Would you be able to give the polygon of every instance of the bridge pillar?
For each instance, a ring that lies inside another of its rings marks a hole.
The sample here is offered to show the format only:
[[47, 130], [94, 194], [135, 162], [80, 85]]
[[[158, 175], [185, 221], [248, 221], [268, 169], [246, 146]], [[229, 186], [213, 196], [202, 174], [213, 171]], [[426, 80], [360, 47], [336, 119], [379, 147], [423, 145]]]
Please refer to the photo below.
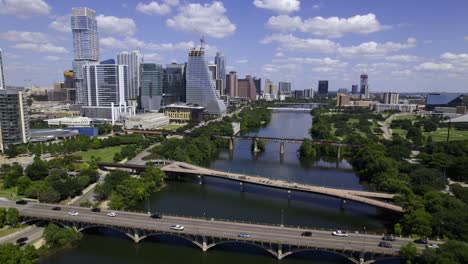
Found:
[[342, 146], [338, 145], [337, 150], [337, 159], [340, 160], [341, 158], [341, 147]]
[[243, 182], [239, 182], [240, 186], [240, 191], [243, 192], [244, 192], [244, 183]]
[[203, 183], [203, 176], [199, 174], [197, 177], [198, 177], [199, 183], [201, 186]]
[[254, 139], [254, 146], [253, 151], [254, 153], [258, 153], [259, 151], [258, 147], [258, 143], [256, 139]]
[[140, 241], [140, 237], [138, 232], [136, 229], [134, 232], [133, 238], [135, 243], [138, 243]]
[[345, 210], [344, 209], [346, 203], [346, 200], [345, 199], [341, 199], [340, 208], [341, 210]]
[[234, 147], [233, 139], [232, 136], [229, 140], [229, 150], [232, 151], [233, 151]]
[[291, 190], [288, 190], [288, 200], [292, 199], [291, 198]]
[[281, 141], [280, 144], [280, 155], [284, 155], [284, 141]]
[[205, 236], [203, 236], [202, 239], [202, 249], [205, 253], [208, 249], [207, 240]]
[[283, 244], [279, 244], [278, 246], [277, 255], [278, 260], [281, 260], [283, 258], [282, 245]]

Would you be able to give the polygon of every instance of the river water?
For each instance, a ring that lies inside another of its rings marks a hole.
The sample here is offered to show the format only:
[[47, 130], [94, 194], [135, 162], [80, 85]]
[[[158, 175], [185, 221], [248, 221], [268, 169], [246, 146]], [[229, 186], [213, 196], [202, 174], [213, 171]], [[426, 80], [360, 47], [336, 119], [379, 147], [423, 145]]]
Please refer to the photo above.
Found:
[[[340, 200], [318, 195], [292, 193], [289, 197], [286, 191], [246, 185], [242, 193], [238, 183], [205, 177], [203, 184], [199, 184], [199, 180], [195, 177], [174, 181], [168, 181], [167, 187], [156, 193], [142, 205], [142, 209], [169, 214], [232, 220], [257, 223], [280, 224], [315, 228], [334, 229], [342, 229], [382, 233], [384, 229], [384, 222], [378, 210], [372, 207], [351, 202], [346, 203], [344, 210], [340, 210]], [[96, 264], [109, 263], [228, 263], [277, 263], [276, 259], [253, 247], [235, 244], [227, 244], [205, 252], [182, 240], [170, 237], [159, 237], [145, 240], [137, 244], [114, 232], [107, 230], [94, 230], [85, 234], [83, 241], [76, 247], [42, 259], [41, 263], [71, 264], [76, 263]], [[210, 164], [210, 168], [227, 171], [257, 175], [266, 177], [331, 187], [362, 190], [367, 188], [360, 184], [349, 163], [344, 160], [338, 161], [332, 158], [301, 164], [297, 155], [298, 144], [285, 144], [284, 158], [280, 160], [279, 143], [267, 142], [266, 151], [255, 156], [250, 153], [251, 142], [243, 140], [236, 140], [233, 155], [227, 149], [220, 152], [217, 159]], [[249, 134], [267, 137], [298, 138], [309, 138], [308, 131], [312, 122], [312, 115], [304, 113], [273, 113], [269, 126]], [[308, 252], [286, 258], [280, 263], [347, 263], [345, 259], [335, 255], [316, 252]]]

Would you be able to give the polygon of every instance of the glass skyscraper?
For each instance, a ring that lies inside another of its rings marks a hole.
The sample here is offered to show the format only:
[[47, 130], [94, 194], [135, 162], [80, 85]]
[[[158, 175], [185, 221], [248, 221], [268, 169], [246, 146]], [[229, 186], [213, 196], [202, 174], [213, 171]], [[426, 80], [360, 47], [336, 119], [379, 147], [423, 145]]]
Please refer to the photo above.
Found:
[[186, 102], [191, 104], [203, 106], [211, 116], [221, 116], [225, 114], [226, 110], [226, 105], [219, 97], [216, 91], [216, 88], [214, 83], [206, 61], [204, 57], [204, 50], [201, 46], [200, 48], [194, 48], [189, 52], [186, 73]]
[[71, 26], [73, 37], [74, 58], [73, 67], [75, 82], [77, 93], [77, 102], [80, 104], [84, 104], [85, 98], [84, 90], [82, 86], [83, 78], [83, 66], [90, 62], [97, 62], [99, 59], [99, 44], [98, 29], [95, 11], [86, 7], [72, 8]]
[[185, 64], [171, 63], [173, 64], [167, 64], [164, 75], [163, 94], [163, 104], [166, 105], [174, 103], [182, 102], [186, 102], [185, 89], [185, 82], [186, 84], [185, 77]]
[[217, 73], [218, 79], [222, 80], [222, 84], [219, 91], [220, 93], [220, 95], [224, 95], [226, 91], [226, 62], [225, 57], [221, 52], [217, 52], [215, 58], [215, 63], [217, 66]]
[[137, 99], [139, 94], [139, 77], [140, 65], [142, 58], [140, 51], [133, 51], [131, 52], [122, 52], [117, 55], [117, 64], [122, 65], [127, 65], [128, 86], [128, 90], [126, 92], [128, 99], [133, 101]]
[[4, 151], [9, 145], [26, 143], [30, 140], [29, 118], [27, 101], [27, 97], [22, 88], [6, 88], [4, 89], [0, 89], [0, 151]]
[[127, 99], [125, 91], [128, 86], [127, 65], [103, 64], [88, 64], [84, 66], [83, 73], [86, 104], [87, 106], [106, 107], [110, 107], [112, 104], [117, 105], [126, 105], [126, 99]]
[[164, 71], [161, 65], [156, 64], [152, 63], [141, 63], [140, 66], [140, 102], [139, 106], [141, 110], [145, 111], [156, 111], [160, 109], [163, 96], [163, 85]]
[[369, 97], [369, 90], [368, 79], [368, 75], [366, 74], [361, 74], [360, 79], [360, 91], [361, 99], [368, 99]]
[[4, 77], [3, 66], [2, 51], [0, 48], [0, 90], [6, 88]]

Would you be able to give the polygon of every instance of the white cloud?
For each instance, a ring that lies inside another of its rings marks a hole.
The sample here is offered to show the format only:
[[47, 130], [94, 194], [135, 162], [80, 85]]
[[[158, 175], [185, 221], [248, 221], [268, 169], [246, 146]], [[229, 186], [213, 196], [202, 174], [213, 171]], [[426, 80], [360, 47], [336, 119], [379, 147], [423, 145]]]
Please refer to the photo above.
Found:
[[282, 52], [277, 52], [276, 54], [275, 52], [275, 57], [282, 57], [286, 55]]
[[[155, 1], [152, 1], [147, 4], [140, 3], [136, 6], [136, 10], [142, 13], [149, 15], [166, 15], [170, 13], [171, 11], [171, 5], [175, 5], [179, 4], [179, 1], [167, 1], [165, 3], [161, 3], [161, 4]], [[166, 3], [169, 2], [172, 4], [170, 4]], [[177, 4], [174, 3], [177, 2]]]
[[416, 39], [412, 38], [409, 38], [406, 43], [398, 43], [392, 42], [378, 43], [373, 41], [360, 44], [356, 46], [342, 46], [338, 43], [325, 39], [313, 39], [309, 38], [305, 39], [296, 37], [291, 34], [273, 34], [263, 39], [260, 43], [264, 44], [277, 43], [280, 50], [287, 50], [299, 52], [324, 53], [334, 53], [346, 57], [381, 57], [393, 52], [394, 52], [415, 47]]
[[385, 59], [389, 61], [396, 62], [412, 62], [419, 61], [420, 59], [419, 57], [412, 55], [395, 55], [391, 56], [387, 56]]
[[300, 9], [300, 1], [298, 0], [254, 0], [253, 4], [258, 8], [268, 9], [279, 13], [289, 13], [297, 11], [301, 10]]
[[291, 58], [279, 59], [273, 59], [274, 64], [275, 63], [292, 63], [301, 64], [314, 65], [329, 66], [343, 68], [341, 67], [345, 67], [349, 64], [347, 62], [343, 62], [337, 59], [333, 59], [328, 57], [322, 58], [318, 58], [296, 57], [289, 57]]
[[441, 59], [447, 62], [449, 62], [453, 64], [464, 66], [467, 66], [468, 68], [468, 54], [463, 54], [465, 53], [460, 54], [456, 54], [448, 52], [445, 53], [441, 55]]
[[45, 1], [41, 0], [0, 0], [0, 14], [6, 14], [13, 15], [20, 18], [27, 18], [35, 16], [48, 15], [50, 12], [50, 8]]
[[54, 21], [49, 24], [49, 28], [53, 29], [60, 32], [67, 33], [71, 32], [70, 21], [70, 16], [66, 15], [65, 16], [61, 16], [56, 18]]
[[178, 30], [203, 34], [209, 36], [216, 38], [222, 38], [234, 33], [236, 29], [236, 25], [232, 23], [226, 15], [225, 16], [226, 10], [222, 2], [215, 1], [211, 4], [188, 4], [179, 8], [179, 13], [175, 16], [173, 18], [167, 19], [166, 24], [171, 27]]
[[303, 20], [298, 16], [291, 17], [287, 15], [282, 15], [270, 17], [267, 23], [268, 27], [275, 30], [286, 31], [294, 31], [298, 30], [302, 32], [308, 33], [321, 36], [327, 36], [333, 38], [341, 37], [346, 34], [368, 34], [380, 31], [389, 28], [388, 26], [384, 26], [379, 22], [374, 14], [370, 13], [366, 15], [358, 15], [347, 18], [332, 17], [326, 18], [320, 17], [315, 17]]
[[236, 60], [236, 63], [239, 64], [244, 64], [248, 63], [248, 60], [246, 59], [240, 59]]
[[160, 54], [156, 53], [145, 53], [143, 57], [145, 63], [146, 62], [160, 62], [164, 59], [163, 58]]
[[44, 59], [48, 61], [58, 61], [63, 59], [62, 57], [50, 55], [49, 56], [45, 56]]
[[68, 53], [67, 49], [61, 46], [57, 46], [53, 44], [47, 43], [20, 43], [12, 46], [13, 48], [23, 50], [27, 50], [35, 52], [46, 53]]
[[164, 0], [165, 3], [170, 6], [175, 6], [179, 5], [180, 1], [178, 0]]
[[106, 16], [102, 14], [96, 17], [98, 24], [99, 32], [103, 34], [112, 35], [133, 35], [136, 30], [136, 25], [133, 19], [127, 18], [121, 18], [113, 16]]
[[51, 39], [45, 34], [40, 32], [17, 31], [16, 31], [8, 31], [4, 33], [0, 33], [0, 39], [2, 39], [13, 42], [21, 42], [38, 43], [42, 43], [47, 42]]
[[274, 34], [265, 38], [260, 42], [263, 44], [278, 43], [281, 49], [303, 52], [329, 53], [335, 52], [340, 46], [336, 43], [332, 41], [324, 39], [306, 39], [298, 38], [290, 34], [286, 35], [282, 34]]
[[423, 71], [449, 71], [454, 69], [453, 65], [449, 63], [439, 63], [429, 62], [425, 62], [415, 67], [416, 70]]
[[139, 48], [148, 50], [159, 51], [171, 51], [180, 50], [187, 51], [195, 45], [192, 41], [185, 42], [171, 43], [145, 43], [145, 42], [132, 37], [128, 37], [124, 39], [117, 39], [113, 37], [108, 37], [104, 38], [100, 38], [100, 47], [107, 49], [135, 49]]

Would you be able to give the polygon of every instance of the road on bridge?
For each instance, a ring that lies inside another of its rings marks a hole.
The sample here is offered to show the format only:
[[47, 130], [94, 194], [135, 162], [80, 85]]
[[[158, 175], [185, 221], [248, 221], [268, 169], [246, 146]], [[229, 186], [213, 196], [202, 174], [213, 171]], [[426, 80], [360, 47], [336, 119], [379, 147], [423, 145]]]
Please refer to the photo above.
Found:
[[[68, 206], [61, 206], [62, 211], [55, 211], [51, 209], [58, 205], [42, 204], [36, 204], [18, 205], [12, 202], [0, 201], [0, 207], [16, 207], [20, 212], [20, 216], [41, 219], [52, 219], [64, 221], [73, 221], [93, 224], [96, 226], [107, 226], [127, 228], [137, 228], [157, 232], [174, 233], [169, 226], [173, 224], [179, 224], [185, 226], [185, 230], [178, 232], [194, 235], [199, 235], [249, 241], [255, 241], [277, 243], [285, 245], [294, 245], [312, 248], [319, 248], [331, 250], [347, 250], [373, 252], [391, 255], [396, 254], [400, 247], [411, 241], [409, 238], [397, 238], [397, 241], [392, 242], [393, 248], [384, 248], [378, 247], [378, 243], [381, 241], [382, 235], [361, 234], [349, 232], [349, 237], [344, 238], [331, 236], [331, 231], [315, 230], [307, 229], [243, 223], [212, 220], [165, 216], [161, 219], [152, 219], [147, 214], [116, 211], [117, 217], [108, 217], [105, 210], [99, 213], [92, 212], [87, 208]], [[247, 233], [251, 235], [251, 238], [238, 238], [239, 233]], [[300, 235], [305, 231], [312, 231], [312, 236], [308, 238]], [[80, 214], [76, 216], [72, 216], [67, 213], [70, 211], [75, 211]], [[418, 245], [419, 250], [424, 246]]]

